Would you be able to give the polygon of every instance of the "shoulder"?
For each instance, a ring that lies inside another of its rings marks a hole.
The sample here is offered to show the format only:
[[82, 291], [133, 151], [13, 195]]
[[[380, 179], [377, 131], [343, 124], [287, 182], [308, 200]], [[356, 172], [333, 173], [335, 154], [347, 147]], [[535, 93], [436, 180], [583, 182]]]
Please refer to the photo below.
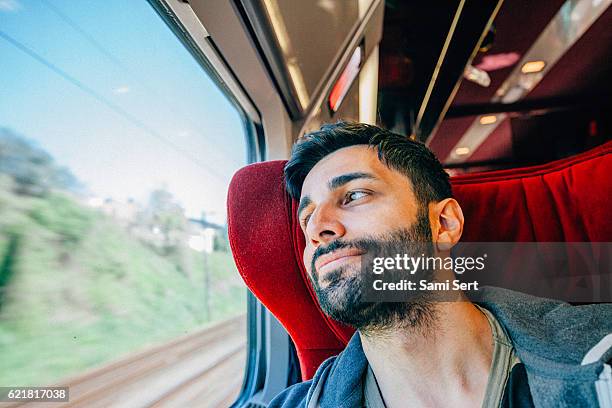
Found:
[[316, 387], [321, 385], [325, 380], [329, 367], [331, 367], [336, 359], [336, 355], [324, 361], [319, 367], [314, 375], [313, 379], [292, 385], [283, 391], [272, 400], [268, 406], [268, 408], [293, 407], [306, 407], [307, 403]]
[[605, 337], [612, 332], [612, 304], [595, 304], [575, 306], [567, 303], [550, 299], [545, 299], [497, 288], [488, 288], [486, 295], [482, 300], [476, 302], [491, 311], [508, 333], [516, 349], [521, 353], [528, 353], [551, 360], [571, 364], [580, 364], [585, 354]]
[[268, 406], [268, 408], [292, 407], [306, 407], [307, 396], [312, 385], [313, 381], [309, 380], [304, 382], [298, 383], [291, 386], [283, 391], [272, 400]]

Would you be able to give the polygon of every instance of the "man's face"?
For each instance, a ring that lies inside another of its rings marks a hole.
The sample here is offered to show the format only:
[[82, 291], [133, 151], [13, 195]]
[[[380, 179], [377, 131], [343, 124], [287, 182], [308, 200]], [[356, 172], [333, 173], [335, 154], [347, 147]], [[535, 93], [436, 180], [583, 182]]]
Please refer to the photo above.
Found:
[[360, 263], [366, 253], [394, 248], [398, 249], [401, 244], [416, 241], [432, 242], [427, 211], [420, 208], [413, 191], [410, 180], [404, 175], [388, 167], [378, 159], [376, 150], [364, 145], [358, 145], [341, 149], [327, 156], [315, 165], [304, 181], [298, 214], [306, 242], [303, 261], [324, 311], [337, 320], [361, 328], [387, 324], [398, 318], [406, 317], [405, 305], [377, 304], [362, 302], [363, 280]]

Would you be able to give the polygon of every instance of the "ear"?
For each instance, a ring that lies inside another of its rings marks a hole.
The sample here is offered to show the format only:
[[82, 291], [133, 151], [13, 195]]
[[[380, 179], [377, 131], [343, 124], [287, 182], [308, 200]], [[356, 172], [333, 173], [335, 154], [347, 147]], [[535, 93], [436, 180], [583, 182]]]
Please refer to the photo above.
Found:
[[456, 200], [452, 198], [448, 198], [436, 203], [430, 203], [430, 218], [432, 229], [432, 238], [434, 243], [439, 251], [449, 251], [460, 239], [462, 234], [464, 222], [464, 217], [461, 208]]

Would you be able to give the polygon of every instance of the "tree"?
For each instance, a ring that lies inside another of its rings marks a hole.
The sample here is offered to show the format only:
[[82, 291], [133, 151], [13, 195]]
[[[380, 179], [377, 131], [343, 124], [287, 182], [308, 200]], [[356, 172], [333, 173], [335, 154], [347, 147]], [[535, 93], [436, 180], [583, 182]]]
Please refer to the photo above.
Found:
[[180, 246], [184, 246], [186, 226], [187, 221], [182, 208], [176, 201], [173, 195], [164, 188], [160, 188], [151, 192], [147, 209], [146, 211], [149, 225], [151, 229], [162, 235], [163, 241], [161, 246], [166, 255], [177, 250]]
[[14, 181], [14, 192], [18, 194], [36, 196], [45, 196], [52, 188], [77, 192], [82, 189], [82, 185], [68, 168], [59, 166], [50, 154], [25, 137], [5, 128], [0, 128], [0, 172], [11, 176]]

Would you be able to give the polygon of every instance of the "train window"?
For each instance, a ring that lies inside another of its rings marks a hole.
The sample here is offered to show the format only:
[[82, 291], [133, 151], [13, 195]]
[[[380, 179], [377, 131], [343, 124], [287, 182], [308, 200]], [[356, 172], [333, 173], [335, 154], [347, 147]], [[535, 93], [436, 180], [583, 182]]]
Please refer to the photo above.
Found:
[[238, 393], [244, 371], [246, 290], [235, 269], [228, 244], [225, 203], [230, 176], [248, 160], [244, 117], [146, 1], [81, 2], [3, 0], [0, 4], [0, 347], [3, 351], [0, 373], [0, 386], [43, 386], [54, 384], [70, 386], [70, 401], [109, 406], [118, 397], [129, 406], [153, 405], [155, 401], [179, 405], [229, 405]]

